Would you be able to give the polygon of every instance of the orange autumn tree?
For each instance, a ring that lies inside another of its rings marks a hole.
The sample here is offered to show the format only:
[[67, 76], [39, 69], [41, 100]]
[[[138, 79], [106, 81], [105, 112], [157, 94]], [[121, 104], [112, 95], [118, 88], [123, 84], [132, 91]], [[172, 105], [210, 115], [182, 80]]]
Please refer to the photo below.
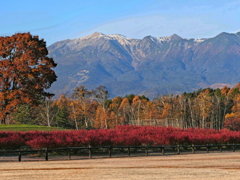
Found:
[[48, 53], [44, 39], [39, 40], [38, 36], [33, 36], [29, 33], [19, 33], [11, 36], [0, 37], [0, 123], [5, 123], [7, 115], [15, 111], [17, 105], [26, 103], [34, 105], [38, 104], [39, 100], [45, 97], [51, 97], [53, 94], [48, 93], [44, 90], [50, 88], [51, 84], [55, 81], [57, 77], [52, 69], [52, 68], [57, 67], [52, 58], [47, 57]]
[[113, 120], [115, 125], [114, 126], [120, 125], [124, 125], [124, 121], [123, 116], [119, 108], [120, 108], [121, 103], [123, 99], [122, 97], [118, 96], [116, 97], [111, 100], [111, 104], [110, 104], [109, 108], [111, 112], [110, 116], [111, 116]]
[[[74, 91], [71, 96], [71, 108], [70, 119], [74, 119], [76, 129], [78, 130], [79, 127], [77, 126], [81, 125], [83, 128], [85, 125], [85, 128], [90, 128], [90, 124], [91, 124], [89, 116], [93, 103], [94, 91], [90, 91], [86, 89], [84, 85], [79, 86], [81, 87], [76, 87], [74, 90]], [[79, 120], [81, 121], [83, 122], [79, 122]]]
[[235, 130], [239, 131], [240, 129], [240, 94], [239, 94], [235, 95], [235, 96], [233, 100], [234, 100], [234, 105], [233, 105], [231, 113], [226, 114], [225, 119], [225, 125], [224, 123], [225, 128], [227, 128], [231, 130]]

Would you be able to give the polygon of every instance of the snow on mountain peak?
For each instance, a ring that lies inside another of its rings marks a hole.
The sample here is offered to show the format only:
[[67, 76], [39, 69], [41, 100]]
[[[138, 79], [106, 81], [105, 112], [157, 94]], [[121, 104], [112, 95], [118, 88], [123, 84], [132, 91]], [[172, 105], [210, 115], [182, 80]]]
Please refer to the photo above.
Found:
[[118, 38], [127, 38], [123, 35], [119, 34], [111, 34], [106, 36], [109, 36], [107, 37]]
[[205, 41], [207, 39], [194, 39], [194, 42], [199, 43], [201, 43]]
[[167, 37], [157, 37], [157, 40], [161, 42], [164, 41], [170, 41], [170, 39], [171, 41], [170, 36], [165, 36]]
[[[102, 38], [106, 40], [113, 40], [118, 41], [121, 45], [126, 46], [134, 44], [139, 41], [142, 41], [139, 39], [129, 38], [123, 35], [119, 34], [110, 34], [106, 35], [102, 33], [98, 32], [96, 32], [92, 34], [85, 37], [79, 38], [74, 40], [73, 39], [74, 43], [79, 43], [79, 40], [87, 41], [91, 39], [98, 39]], [[186, 39], [181, 37], [176, 34], [174, 34], [170, 36], [160, 37], [147, 36], [142, 39], [146, 39], [145, 38], [149, 39], [154, 42], [158, 44], [169, 43], [167, 42], [173, 41], [186, 40], [190, 40], [190, 39]], [[203, 39], [192, 39], [194, 42], [194, 43], [198, 44], [201, 43], [207, 39], [201, 38]]]
[[129, 38], [128, 38], [120, 34], [109, 34], [111, 35], [107, 35], [103, 37], [106, 38], [110, 40], [116, 40], [122, 45], [127, 45], [131, 44], [131, 40], [133, 39]]
[[96, 32], [92, 34], [82, 38], [84, 39], [88, 39], [95, 38], [99, 38], [106, 35], [103, 35], [105, 34], [98, 32]]

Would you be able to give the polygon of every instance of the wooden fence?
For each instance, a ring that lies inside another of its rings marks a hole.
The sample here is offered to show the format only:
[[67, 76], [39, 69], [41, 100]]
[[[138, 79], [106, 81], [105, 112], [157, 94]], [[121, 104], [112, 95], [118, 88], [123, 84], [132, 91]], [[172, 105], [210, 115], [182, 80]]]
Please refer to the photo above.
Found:
[[[113, 152], [121, 152], [126, 154], [130, 157], [132, 155], [136, 154], [139, 150], [147, 156], [151, 153], [162, 155], [169, 154], [181, 154], [181, 152], [185, 152], [185, 153], [189, 152], [194, 154], [195, 152], [199, 151], [209, 153], [211, 150], [215, 152], [218, 151], [222, 152], [224, 150], [228, 150], [229, 152], [230, 148], [234, 153], [236, 149], [239, 149], [240, 145], [240, 144], [221, 144], [219, 145], [183, 145], [161, 146], [112, 146], [90, 147], [78, 147], [58, 148], [52, 149], [30, 150], [8, 150], [0, 151], [0, 157], [3, 156], [10, 155], [8, 154], [14, 155], [18, 157], [18, 161], [22, 161], [22, 155], [25, 153], [29, 154], [32, 153], [40, 153], [44, 155], [46, 161], [50, 160], [49, 159], [49, 154], [55, 152], [64, 151], [66, 155], [67, 155], [69, 160], [71, 159], [72, 151], [76, 151], [83, 150], [87, 151], [88, 157], [90, 160], [93, 156], [95, 151], [96, 152], [100, 152], [102, 151], [107, 152], [109, 158], [113, 157]], [[116, 156], [119, 157], [119, 155]]]

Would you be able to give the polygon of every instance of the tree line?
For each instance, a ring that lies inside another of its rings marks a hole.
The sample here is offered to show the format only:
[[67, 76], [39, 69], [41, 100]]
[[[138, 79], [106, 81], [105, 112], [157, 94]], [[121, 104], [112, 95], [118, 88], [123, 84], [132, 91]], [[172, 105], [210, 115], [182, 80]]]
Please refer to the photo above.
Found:
[[114, 128], [118, 125], [140, 125], [163, 126], [170, 126], [180, 128], [210, 128], [219, 130], [225, 128], [233, 130], [239, 130], [240, 126], [240, 83], [232, 88], [225, 87], [221, 89], [200, 89], [191, 93], [184, 93], [180, 95], [166, 95], [160, 96], [151, 101], [147, 97], [131, 94], [124, 97], [119, 96], [109, 99], [109, 95], [106, 86], [100, 86], [93, 90], [88, 90], [84, 85], [75, 88], [74, 92], [68, 96], [62, 94], [57, 100], [45, 99], [41, 101], [40, 105], [35, 107], [28, 104], [23, 104], [19, 105], [16, 112], [12, 114], [9, 123], [14, 123], [16, 122], [28, 124], [35, 124], [68, 128], [73, 129], [97, 129], [106, 128], [104, 129]]

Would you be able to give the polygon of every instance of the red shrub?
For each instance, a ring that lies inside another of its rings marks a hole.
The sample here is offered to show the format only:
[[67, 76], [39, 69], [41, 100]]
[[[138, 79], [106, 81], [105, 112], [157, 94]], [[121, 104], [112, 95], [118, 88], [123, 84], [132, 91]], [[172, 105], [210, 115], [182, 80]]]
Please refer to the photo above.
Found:
[[207, 144], [215, 144], [240, 143], [240, 131], [234, 131], [224, 130], [218, 131], [211, 129], [199, 129], [195, 128], [185, 129], [179, 129], [171, 127], [162, 127], [140, 126], [132, 126], [129, 125], [125, 126], [118, 126], [114, 129], [83, 130], [71, 131], [52, 131], [48, 132], [40, 131], [20, 132], [4, 131], [0, 131], [0, 149], [18, 149], [22, 147], [27, 145], [35, 149], [48, 148], [73, 147], [90, 146], [139, 146], [141, 145], [146, 146], [168, 145], [183, 144], [181, 145], [190, 144], [188, 145], [194, 144], [198, 145]]

